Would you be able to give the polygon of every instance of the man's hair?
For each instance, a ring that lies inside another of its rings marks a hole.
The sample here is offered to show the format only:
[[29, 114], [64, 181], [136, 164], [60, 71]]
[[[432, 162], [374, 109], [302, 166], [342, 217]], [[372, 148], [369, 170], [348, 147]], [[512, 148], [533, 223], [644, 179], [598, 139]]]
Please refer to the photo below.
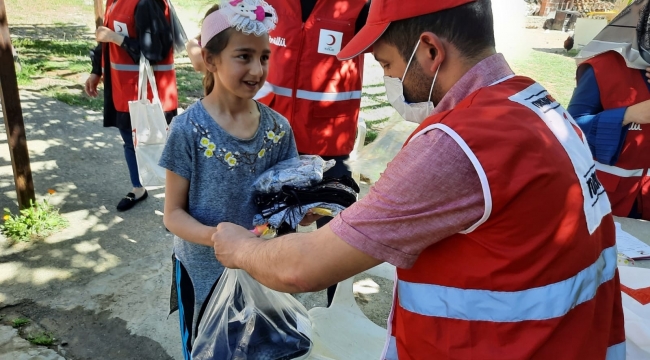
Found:
[[408, 61], [421, 34], [425, 32], [431, 32], [453, 44], [466, 59], [473, 59], [486, 49], [495, 47], [494, 26], [490, 0], [478, 0], [457, 7], [430, 14], [423, 15], [416, 17], [392, 22], [380, 39], [396, 47], [404, 60]]

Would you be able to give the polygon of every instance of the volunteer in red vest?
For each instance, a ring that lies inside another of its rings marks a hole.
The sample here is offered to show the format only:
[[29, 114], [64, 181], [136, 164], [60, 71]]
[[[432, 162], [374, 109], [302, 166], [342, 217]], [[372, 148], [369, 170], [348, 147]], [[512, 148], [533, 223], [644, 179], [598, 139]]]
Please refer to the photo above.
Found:
[[213, 237], [216, 257], [227, 267], [243, 269], [263, 284], [283, 292], [316, 291], [387, 261], [397, 267], [393, 306], [383, 359], [609, 359], [624, 359], [626, 354], [614, 225], [610, 204], [596, 176], [595, 165], [583, 133], [554, 97], [534, 80], [514, 74], [501, 54], [496, 53], [490, 0], [373, 0], [366, 25], [337, 56], [347, 60], [370, 48], [384, 70], [388, 100], [405, 117], [422, 123], [367, 195], [322, 228], [309, 234], [291, 234], [264, 242], [245, 229], [229, 223], [219, 224]]
[[568, 110], [585, 133], [595, 159], [598, 178], [606, 191], [611, 203], [614, 215], [619, 216], [650, 220], [650, 136], [650, 52], [642, 49], [649, 49], [650, 36], [647, 32], [650, 25], [648, 17], [650, 2], [646, 1], [643, 9], [638, 9], [640, 3], [636, 2], [625, 11], [597, 36], [596, 40], [586, 46], [582, 53], [599, 53], [580, 64], [577, 71], [577, 85]]
[[[94, 97], [98, 96], [97, 87], [103, 76], [104, 86], [104, 127], [118, 127], [124, 143], [124, 153], [133, 189], [117, 205], [117, 211], [125, 211], [132, 208], [137, 203], [147, 198], [147, 192], [140, 182], [133, 141], [131, 123], [128, 106], [128, 101], [137, 100], [137, 86], [139, 74], [139, 63], [141, 53], [151, 62], [164, 112], [168, 124], [177, 113], [177, 87], [174, 67], [173, 34], [170, 23], [171, 15], [170, 8], [166, 0], [107, 0], [104, 26], [99, 27], [96, 32], [96, 39], [100, 43], [91, 53], [93, 69], [85, 85], [85, 90], [88, 95]], [[152, 98], [151, 88], [148, 97]]]

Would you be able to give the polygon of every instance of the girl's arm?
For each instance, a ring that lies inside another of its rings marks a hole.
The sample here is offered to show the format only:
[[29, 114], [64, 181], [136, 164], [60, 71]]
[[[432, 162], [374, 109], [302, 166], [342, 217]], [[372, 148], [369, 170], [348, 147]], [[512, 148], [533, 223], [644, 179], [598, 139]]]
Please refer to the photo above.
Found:
[[167, 169], [166, 174], [166, 182], [164, 212], [163, 220], [166, 227], [175, 235], [187, 241], [206, 246], [212, 247], [213, 245], [211, 238], [216, 228], [204, 225], [199, 222], [187, 213], [187, 201], [190, 181], [189, 180]]

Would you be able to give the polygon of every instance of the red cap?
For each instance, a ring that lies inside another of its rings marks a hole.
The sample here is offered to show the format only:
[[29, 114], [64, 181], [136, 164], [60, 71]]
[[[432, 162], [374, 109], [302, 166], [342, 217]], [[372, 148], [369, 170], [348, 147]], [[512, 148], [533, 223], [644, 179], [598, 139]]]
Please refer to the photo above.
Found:
[[396, 21], [433, 13], [459, 6], [477, 0], [428, 0], [424, 1], [420, 0], [372, 0], [366, 24], [338, 54], [337, 56], [339, 60], [345, 60], [353, 58], [359, 55], [372, 46], [381, 36], [386, 30], [392, 21]]

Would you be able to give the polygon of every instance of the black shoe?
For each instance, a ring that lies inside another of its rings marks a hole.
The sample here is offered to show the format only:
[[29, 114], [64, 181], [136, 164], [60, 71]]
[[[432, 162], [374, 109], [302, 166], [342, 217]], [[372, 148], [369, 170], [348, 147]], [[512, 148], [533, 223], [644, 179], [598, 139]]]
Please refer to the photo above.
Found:
[[145, 189], [145, 192], [141, 197], [136, 199], [134, 193], [128, 193], [125, 198], [122, 199], [117, 206], [117, 211], [121, 211], [119, 212], [125, 211], [130, 209], [134, 206], [139, 202], [147, 198], [148, 197], [148, 193]]

